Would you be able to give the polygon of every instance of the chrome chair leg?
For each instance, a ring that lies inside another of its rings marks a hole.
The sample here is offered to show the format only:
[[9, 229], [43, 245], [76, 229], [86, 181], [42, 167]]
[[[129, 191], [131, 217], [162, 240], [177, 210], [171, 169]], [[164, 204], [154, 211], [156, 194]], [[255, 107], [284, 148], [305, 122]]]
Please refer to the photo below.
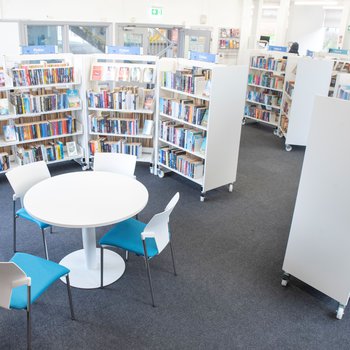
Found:
[[129, 253], [127, 249], [125, 252], [125, 260], [128, 261], [129, 255]]
[[155, 307], [154, 297], [153, 290], [152, 282], [151, 277], [150, 268], [148, 258], [147, 250], [145, 240], [142, 240], [143, 244], [144, 251], [144, 255], [147, 272], [150, 288], [152, 300], [152, 306]]
[[174, 253], [171, 241], [169, 241], [170, 248], [171, 252], [173, 267], [174, 271], [174, 275], [177, 276], [176, 267], [175, 269], [175, 264]]
[[75, 320], [74, 310], [73, 307], [71, 291], [69, 276], [67, 273], [66, 278], [66, 282], [68, 294], [70, 310], [71, 314], [71, 319], [74, 320]]
[[100, 248], [100, 261], [101, 277], [101, 281], [100, 288], [103, 288], [103, 266], [104, 256], [103, 258], [104, 250], [102, 246]]
[[48, 255], [47, 244], [46, 242], [45, 231], [44, 229], [40, 230], [42, 231], [43, 243], [45, 252], [45, 256], [46, 260], [49, 260]]
[[16, 252], [16, 222], [17, 218], [16, 211], [16, 203], [17, 202], [13, 201], [13, 250], [15, 254]]
[[31, 348], [31, 286], [29, 286], [31, 285], [27, 286], [27, 308], [26, 313], [27, 311], [27, 349], [30, 350], [31, 350], [32, 346]]

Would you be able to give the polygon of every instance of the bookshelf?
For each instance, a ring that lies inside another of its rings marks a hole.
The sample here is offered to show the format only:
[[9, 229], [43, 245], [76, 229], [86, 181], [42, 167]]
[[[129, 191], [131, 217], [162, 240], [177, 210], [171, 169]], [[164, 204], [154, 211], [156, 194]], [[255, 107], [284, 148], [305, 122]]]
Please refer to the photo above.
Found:
[[241, 117], [244, 107], [244, 103], [247, 80], [247, 66], [226, 66], [184, 59], [163, 58], [159, 62], [159, 73], [158, 112], [159, 128], [155, 131], [158, 142], [156, 149], [158, 156], [158, 177], [163, 177], [166, 172], [174, 172], [200, 186], [201, 190], [200, 200], [204, 202], [206, 192], [225, 185], [229, 185], [229, 191], [232, 192], [236, 176], [241, 127]]
[[87, 92], [88, 126], [88, 149], [91, 160], [96, 151], [127, 153], [136, 155], [138, 161], [150, 163], [152, 174], [157, 168], [154, 153], [154, 132], [156, 125], [155, 112], [156, 104], [157, 66], [158, 58], [154, 56], [107, 54], [92, 55], [90, 59], [89, 84]]
[[[49, 54], [41, 55], [3, 56], [0, 72], [0, 153], [2, 158], [7, 154], [7, 165], [0, 159], [0, 172], [4, 172], [13, 167], [36, 161], [43, 160], [49, 163], [71, 160], [77, 160], [84, 168], [84, 132], [83, 101], [81, 87], [81, 81], [82, 57], [78, 55], [64, 54]], [[69, 145], [69, 152], [66, 146]]]
[[285, 80], [282, 98], [282, 106], [278, 129], [278, 135], [285, 138], [285, 147], [286, 151], [292, 151], [292, 145], [306, 146], [310, 127], [314, 99], [316, 95], [328, 96], [329, 89], [333, 65], [332, 61], [320, 59], [311, 59], [308, 57], [302, 57], [290, 56], [286, 67], [285, 76]]
[[218, 38], [217, 51], [219, 59], [219, 63], [225, 64], [229, 64], [236, 63], [237, 58], [240, 46], [240, 28], [233, 28], [221, 27], [218, 31]]
[[247, 94], [243, 120], [244, 125], [247, 119], [272, 126], [277, 130], [281, 113], [283, 88], [285, 80], [285, 72], [288, 58], [279, 53], [258, 52], [251, 56], [249, 60], [249, 68]]

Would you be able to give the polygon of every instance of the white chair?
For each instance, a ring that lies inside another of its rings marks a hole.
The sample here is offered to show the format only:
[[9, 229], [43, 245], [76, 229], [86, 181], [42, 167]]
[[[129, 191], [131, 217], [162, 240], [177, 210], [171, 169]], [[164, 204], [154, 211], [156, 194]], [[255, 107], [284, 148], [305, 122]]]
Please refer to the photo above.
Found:
[[174, 256], [173, 249], [171, 244], [169, 228], [168, 226], [170, 214], [179, 200], [179, 193], [176, 193], [170, 201], [163, 212], [154, 215], [147, 225], [142, 222], [131, 218], [116, 225], [100, 239], [101, 253], [101, 288], [103, 288], [103, 254], [105, 246], [116, 247], [133, 252], [138, 256], [143, 256], [145, 261], [151, 294], [152, 300], [152, 305], [155, 306], [153, 290], [150, 271], [149, 262], [150, 259], [160, 254], [167, 245], [170, 245], [172, 259], [174, 271], [174, 275], [176, 275]]
[[56, 263], [29, 254], [21, 253], [16, 253], [9, 262], [0, 262], [0, 307], [11, 310], [26, 310], [27, 316], [27, 349], [31, 349], [31, 305], [49, 286], [65, 275], [67, 287], [72, 321], [75, 320], [69, 280], [69, 270], [65, 267]]
[[94, 156], [94, 166], [93, 164], [94, 171], [102, 171], [113, 172], [115, 173], [134, 177], [135, 168], [136, 166], [136, 161], [137, 157], [133, 155], [118, 153], [96, 152]]
[[[13, 197], [13, 249], [16, 253], [16, 221], [18, 217], [28, 220], [38, 225], [41, 229], [46, 259], [48, 259], [48, 253], [45, 235], [45, 229], [49, 227], [52, 229], [50, 225], [42, 222], [30, 216], [23, 206], [23, 199], [26, 192], [33, 186], [41, 181], [51, 177], [47, 164], [43, 161], [38, 161], [17, 167], [7, 172], [6, 176], [14, 192]], [[21, 208], [16, 211], [16, 202], [18, 198], [21, 203]]]

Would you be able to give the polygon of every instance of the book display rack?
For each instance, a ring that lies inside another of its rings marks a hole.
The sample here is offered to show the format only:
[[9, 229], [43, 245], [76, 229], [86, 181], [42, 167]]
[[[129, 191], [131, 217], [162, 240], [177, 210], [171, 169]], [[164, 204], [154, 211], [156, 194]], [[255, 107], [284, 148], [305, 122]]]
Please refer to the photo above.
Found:
[[287, 57], [280, 54], [265, 53], [259, 54], [250, 57], [249, 73], [248, 78], [248, 86], [243, 121], [244, 125], [247, 118], [259, 122], [273, 126], [277, 129], [279, 122], [282, 103], [282, 96], [285, 79], [285, 72], [287, 64]]
[[306, 146], [309, 131], [311, 123], [311, 118], [313, 106], [313, 102], [316, 95], [328, 96], [333, 66], [333, 62], [329, 60], [294, 57], [290, 56], [286, 67], [285, 76], [285, 82], [283, 91], [281, 115], [277, 134], [281, 137], [285, 137], [285, 147], [286, 151], [292, 151], [292, 145]]
[[[49, 162], [56, 162], [74, 159], [83, 164], [84, 154], [83, 140], [84, 120], [82, 113], [82, 101], [80, 87], [80, 71], [82, 58], [77, 55], [61, 54], [4, 56], [0, 73], [0, 172], [4, 172], [12, 167], [42, 160]], [[75, 143], [76, 153], [68, 155], [66, 143]]]
[[155, 112], [156, 103], [157, 65], [158, 58], [153, 56], [125, 55], [111, 54], [92, 55], [90, 67], [90, 81], [87, 93], [88, 115], [88, 146], [91, 159], [96, 151], [126, 153], [136, 155], [138, 161], [150, 163], [152, 172], [156, 167], [153, 150], [154, 146]]
[[[159, 97], [158, 101], [159, 127], [157, 131], [158, 142], [158, 177], [163, 177], [165, 172], [172, 171], [201, 186], [201, 201], [204, 201], [206, 192], [224, 185], [229, 185], [229, 191], [233, 191], [233, 184], [236, 179], [236, 175], [241, 126], [241, 114], [244, 108], [244, 102], [247, 77], [247, 66], [225, 66], [191, 60], [164, 58], [159, 61]], [[223, 152], [228, 153], [229, 157], [223, 156]]]

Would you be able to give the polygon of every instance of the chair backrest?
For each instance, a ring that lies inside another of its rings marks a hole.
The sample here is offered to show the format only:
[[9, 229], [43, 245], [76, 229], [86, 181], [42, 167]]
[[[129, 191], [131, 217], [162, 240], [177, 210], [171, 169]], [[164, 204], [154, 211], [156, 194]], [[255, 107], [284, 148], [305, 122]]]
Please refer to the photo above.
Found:
[[134, 176], [135, 169], [136, 165], [136, 161], [137, 157], [133, 155], [118, 153], [96, 152], [94, 156], [94, 171], [102, 171], [113, 172], [119, 174], [130, 176]]
[[22, 166], [19, 166], [7, 172], [6, 176], [15, 194], [15, 198], [20, 198], [22, 202], [22, 200], [26, 192], [33, 186], [39, 182], [50, 177], [50, 173], [46, 163], [42, 161], [30, 163]]
[[170, 201], [163, 212], [154, 215], [146, 226], [144, 230], [145, 236], [149, 233], [153, 234], [156, 242], [157, 248], [159, 253], [164, 249], [169, 242], [170, 238], [169, 231], [169, 217], [179, 199], [179, 193], [177, 192]]
[[31, 280], [15, 263], [11, 262], [0, 262], [0, 307], [8, 309], [10, 308], [11, 297], [12, 293], [12, 289], [18, 287], [22, 285], [30, 285]]

